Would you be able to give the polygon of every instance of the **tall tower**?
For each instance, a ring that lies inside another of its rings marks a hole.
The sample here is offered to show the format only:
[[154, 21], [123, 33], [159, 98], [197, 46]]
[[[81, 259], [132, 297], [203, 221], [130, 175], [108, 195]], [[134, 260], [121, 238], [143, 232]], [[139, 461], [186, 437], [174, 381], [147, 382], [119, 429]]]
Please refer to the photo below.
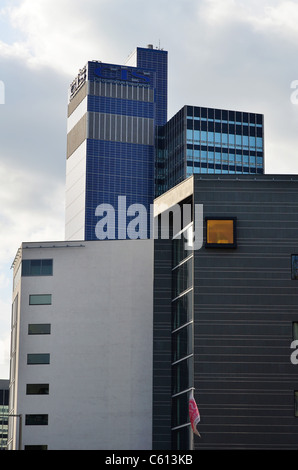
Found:
[[[115, 227], [113, 233], [109, 232], [109, 238], [122, 239], [127, 238], [126, 229], [130, 219], [126, 217], [126, 209], [134, 204], [140, 204], [147, 209], [148, 219], [148, 230], [144, 233], [140, 233], [140, 238], [147, 238], [149, 231], [149, 221], [150, 207], [154, 198], [154, 173], [155, 131], [156, 125], [165, 123], [167, 118], [167, 51], [150, 48], [137, 48], [130, 58], [129, 63], [136, 61], [134, 66], [109, 64], [98, 61], [89, 61], [72, 83], [70, 88], [68, 108], [67, 158], [66, 173], [66, 225], [65, 236], [67, 240], [94, 240], [100, 238], [96, 229], [100, 214], [104, 214], [107, 207], [115, 212]], [[118, 196], [122, 196], [120, 205]]]

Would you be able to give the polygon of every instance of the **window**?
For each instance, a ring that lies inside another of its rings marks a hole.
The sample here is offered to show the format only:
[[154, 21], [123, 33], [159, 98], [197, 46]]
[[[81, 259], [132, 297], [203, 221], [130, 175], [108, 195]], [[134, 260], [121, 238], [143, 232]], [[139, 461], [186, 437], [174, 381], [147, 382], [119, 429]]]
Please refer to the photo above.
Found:
[[298, 417], [298, 391], [295, 391], [294, 394], [294, 403], [295, 413], [295, 417]]
[[35, 294], [33, 295], [29, 295], [29, 305], [51, 305], [52, 301], [51, 296], [52, 298], [51, 294]]
[[176, 363], [172, 367], [172, 394], [178, 393], [188, 389], [192, 386], [193, 382], [193, 356]]
[[298, 322], [293, 322], [293, 340], [298, 340]]
[[191, 324], [179, 329], [172, 334], [172, 361], [174, 362], [178, 360], [191, 354], [192, 352], [192, 324]]
[[177, 267], [172, 271], [173, 273], [172, 277], [173, 283], [173, 294], [172, 294], [174, 298], [192, 286], [193, 278], [193, 270], [192, 257]]
[[291, 279], [293, 280], [297, 280], [298, 278], [298, 255], [292, 255], [291, 260]]
[[175, 329], [190, 321], [192, 319], [193, 301], [193, 293], [194, 292], [190, 291], [183, 295], [174, 301], [172, 303], [172, 315], [173, 329]]
[[232, 217], [232, 218], [221, 217], [223, 218], [209, 217], [211, 218], [206, 217], [206, 248], [234, 248], [237, 246], [236, 239], [236, 218]]
[[53, 273], [53, 260], [51, 259], [36, 259], [34, 260], [23, 260], [22, 263], [22, 276], [45, 276], [52, 275]]
[[26, 450], [38, 451], [47, 450], [48, 448], [48, 446], [46, 445], [25, 445], [24, 448]]
[[37, 353], [32, 354], [27, 354], [27, 364], [31, 365], [34, 364], [50, 364], [50, 354], [46, 353]]
[[25, 416], [25, 425], [48, 425], [48, 415], [46, 414], [29, 414]]
[[51, 325], [49, 324], [29, 324], [28, 327], [28, 334], [31, 335], [52, 334], [51, 333]]
[[29, 395], [48, 395], [49, 393], [49, 384], [27, 384], [26, 389], [26, 394]]

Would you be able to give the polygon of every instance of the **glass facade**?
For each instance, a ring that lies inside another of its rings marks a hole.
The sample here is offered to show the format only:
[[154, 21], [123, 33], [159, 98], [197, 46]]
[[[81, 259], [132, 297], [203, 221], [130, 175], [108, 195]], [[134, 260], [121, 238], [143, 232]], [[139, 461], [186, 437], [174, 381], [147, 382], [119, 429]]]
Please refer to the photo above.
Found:
[[[130, 220], [126, 209], [134, 204], [145, 206], [148, 216], [147, 224], [148, 231], [138, 238], [150, 238], [150, 206], [154, 201], [155, 132], [156, 126], [164, 124], [167, 119], [167, 51], [149, 48], [136, 48], [134, 56], [134, 66], [109, 64], [96, 61], [90, 61], [72, 84], [69, 105], [68, 130], [68, 152], [67, 189], [70, 195], [66, 205], [66, 225], [74, 226], [68, 230], [76, 235], [80, 232], [85, 240], [95, 240], [99, 238], [96, 229], [97, 222], [101, 220], [97, 208], [108, 204], [114, 211], [115, 239], [129, 238], [125, 232]], [[85, 182], [78, 183], [77, 160], [83, 161], [79, 150], [84, 144], [84, 162]], [[80, 219], [80, 227], [76, 221], [84, 210], [84, 220]], [[119, 196], [127, 198], [124, 204], [119, 205]], [[107, 234], [106, 238], [110, 240], [110, 235], [106, 229]], [[86, 196], [80, 199], [80, 193]]]
[[188, 236], [184, 233], [192, 229], [192, 224], [183, 230], [173, 238], [172, 243], [172, 335], [172, 432], [172, 448], [176, 450], [187, 450], [191, 448], [191, 438], [188, 409], [189, 396], [194, 384], [193, 341], [193, 250], [185, 250], [185, 243]]
[[260, 114], [190, 106], [185, 106], [164, 126], [159, 129], [157, 139], [158, 152], [156, 191], [157, 196], [195, 173], [208, 174], [264, 174], [264, 144], [263, 115]]
[[167, 62], [167, 51], [163, 51], [162, 49], [154, 49], [150, 46], [147, 48], [137, 48], [136, 53], [136, 63], [137, 67], [141, 67], [147, 69], [154, 70], [156, 73], [156, 109], [155, 122], [157, 126], [164, 125], [167, 121]]

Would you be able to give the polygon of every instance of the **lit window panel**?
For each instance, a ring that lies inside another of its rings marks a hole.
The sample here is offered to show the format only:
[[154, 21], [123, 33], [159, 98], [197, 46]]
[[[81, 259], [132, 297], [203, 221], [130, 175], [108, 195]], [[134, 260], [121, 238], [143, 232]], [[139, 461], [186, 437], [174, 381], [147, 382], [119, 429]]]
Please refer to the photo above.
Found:
[[206, 218], [206, 247], [236, 248], [236, 218]]

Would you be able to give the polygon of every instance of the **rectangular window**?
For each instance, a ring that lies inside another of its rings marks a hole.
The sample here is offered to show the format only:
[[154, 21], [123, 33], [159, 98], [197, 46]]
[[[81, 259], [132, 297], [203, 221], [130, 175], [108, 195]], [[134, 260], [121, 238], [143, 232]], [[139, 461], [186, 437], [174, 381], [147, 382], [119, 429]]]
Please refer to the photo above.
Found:
[[297, 280], [298, 278], [298, 255], [292, 255], [291, 260], [291, 279], [293, 280]]
[[23, 260], [22, 263], [22, 276], [48, 276], [53, 274], [53, 260], [51, 259], [36, 259], [32, 260]]
[[193, 278], [193, 267], [192, 258], [190, 258], [172, 271], [173, 290], [172, 294], [174, 298], [192, 286]]
[[27, 354], [27, 364], [31, 365], [34, 364], [50, 364], [50, 354], [46, 353], [35, 353], [31, 354]]
[[294, 403], [295, 413], [295, 417], [298, 417], [298, 391], [295, 391], [294, 394]]
[[172, 325], [173, 329], [175, 329], [190, 321], [192, 319], [193, 303], [193, 292], [189, 291], [188, 293], [180, 297], [173, 302], [172, 303]]
[[30, 335], [34, 335], [51, 334], [51, 324], [29, 324], [28, 327], [28, 334]]
[[174, 362], [179, 360], [191, 354], [192, 350], [192, 324], [190, 324], [172, 333], [172, 361]]
[[179, 362], [172, 366], [172, 395], [188, 389], [192, 386], [193, 382], [193, 356], [180, 362]]
[[293, 322], [293, 340], [298, 340], [298, 322]]
[[51, 294], [35, 294], [33, 295], [29, 295], [29, 305], [51, 305], [52, 301], [52, 297]]
[[227, 217], [218, 218], [214, 217], [210, 218], [206, 217], [206, 248], [234, 248], [237, 246], [236, 237], [236, 218], [225, 218]]
[[43, 451], [48, 449], [48, 446], [46, 445], [25, 445], [24, 448], [24, 450], [39, 451]]
[[25, 425], [48, 425], [48, 415], [46, 414], [29, 414], [25, 416]]
[[26, 387], [26, 394], [29, 395], [48, 395], [49, 393], [49, 384], [27, 384]]

